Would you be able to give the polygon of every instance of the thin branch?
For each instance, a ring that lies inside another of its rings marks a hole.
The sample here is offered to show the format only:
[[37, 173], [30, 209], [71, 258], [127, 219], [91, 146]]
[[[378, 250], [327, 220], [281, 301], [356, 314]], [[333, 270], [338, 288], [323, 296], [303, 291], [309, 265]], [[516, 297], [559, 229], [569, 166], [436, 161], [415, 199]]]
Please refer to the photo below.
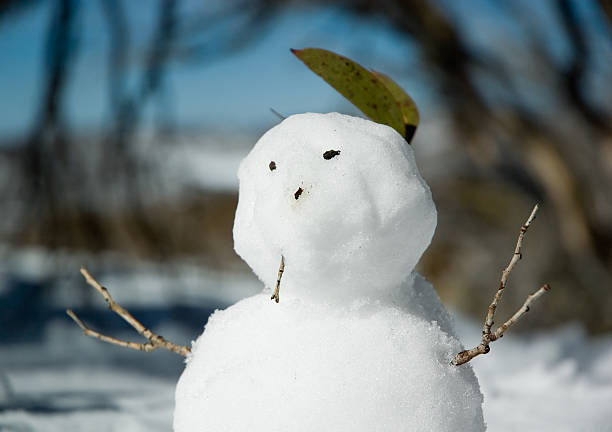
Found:
[[98, 291], [103, 297], [107, 303], [110, 310], [116, 313], [136, 330], [140, 334], [149, 341], [145, 343], [140, 343], [124, 341], [113, 337], [104, 335], [88, 328], [77, 316], [72, 310], [66, 310], [67, 313], [83, 331], [86, 336], [93, 337], [105, 342], [132, 349], [141, 351], [150, 352], [158, 348], [163, 348], [180, 355], [187, 356], [191, 351], [189, 347], [175, 344], [166, 340], [161, 336], [157, 335], [147, 328], [132, 316], [129, 312], [114, 301], [107, 289], [99, 284], [89, 273], [85, 268], [81, 268], [80, 271], [87, 283]]
[[496, 310], [505, 288], [510, 274], [516, 264], [522, 258], [521, 251], [524, 236], [534, 219], [538, 210], [538, 205], [535, 205], [529, 217], [520, 230], [513, 255], [508, 265], [503, 271], [501, 277], [499, 286], [489, 307], [487, 313], [483, 327], [481, 343], [474, 348], [460, 352], [454, 358], [451, 363], [457, 366], [468, 362], [475, 357], [479, 355], [488, 353], [490, 350], [490, 344], [502, 337], [506, 330], [513, 325], [529, 311], [531, 303], [539, 298], [543, 294], [551, 289], [550, 285], [546, 284], [541, 287], [535, 292], [529, 295], [522, 306], [517, 311], [514, 315], [492, 333], [491, 329], [494, 323], [494, 318]]
[[280, 113], [273, 108], [271, 107], [270, 106], [269, 110], [282, 121], [282, 120], [286, 119], [286, 116]]
[[281, 255], [281, 261], [278, 273], [275, 290], [272, 296], [271, 295], [271, 299], [276, 301], [276, 303], [279, 303], [279, 295], [280, 285], [285, 265], [284, 261], [284, 257], [285, 256]]
[[149, 342], [145, 343], [139, 343], [126, 341], [122, 340], [109, 336], [104, 335], [100, 333], [90, 329], [77, 317], [72, 310], [69, 309], [65, 311], [76, 323], [83, 331], [85, 335], [96, 338], [104, 342], [132, 349], [137, 350], [148, 352], [152, 351], [158, 347]]
[[513, 255], [509, 263], [502, 273], [499, 287], [489, 307], [483, 328], [483, 334], [489, 334], [492, 326], [495, 313], [498, 304], [503, 294], [509, 276], [515, 265], [522, 257], [521, 252], [522, 244], [524, 236], [534, 219], [539, 208], [536, 203], [529, 217], [520, 230]]
[[506, 330], [517, 322], [525, 314], [530, 311], [530, 307], [531, 303], [539, 298], [543, 294], [551, 289], [550, 284], [545, 284], [535, 292], [529, 295], [520, 309], [510, 318], [501, 326], [497, 329], [495, 333], [491, 335], [491, 341], [494, 341], [502, 337]]

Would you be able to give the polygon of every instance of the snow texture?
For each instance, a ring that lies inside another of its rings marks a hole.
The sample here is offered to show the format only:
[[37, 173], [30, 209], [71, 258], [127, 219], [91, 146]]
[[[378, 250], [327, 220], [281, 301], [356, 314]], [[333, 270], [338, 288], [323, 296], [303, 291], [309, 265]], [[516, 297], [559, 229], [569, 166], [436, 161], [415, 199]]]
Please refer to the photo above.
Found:
[[278, 305], [271, 303], [268, 295], [260, 294], [244, 300], [211, 316], [203, 334], [194, 344], [192, 356], [177, 386], [174, 430], [178, 432], [197, 431], [324, 431], [483, 431], [484, 427], [481, 407], [482, 395], [471, 367], [455, 367], [449, 364], [453, 355], [462, 348], [458, 341], [441, 330], [435, 322], [430, 322], [392, 305], [363, 300], [344, 307], [295, 298], [285, 299]]
[[285, 258], [286, 268], [281, 295], [293, 293], [324, 299], [353, 299], [360, 296], [378, 296], [397, 285], [408, 276], [429, 244], [436, 226], [436, 212], [429, 188], [419, 174], [412, 149], [399, 134], [389, 127], [363, 119], [335, 113], [325, 114], [308, 113], [291, 116], [264, 134], [241, 164], [239, 170], [239, 201], [234, 224], [235, 249], [269, 289], [274, 287], [282, 254]]
[[391, 128], [362, 119], [334, 113], [293, 115], [265, 134], [239, 167], [240, 190], [234, 228], [235, 248], [269, 289], [274, 287], [281, 255], [285, 258], [280, 304], [271, 303], [268, 293], [249, 298], [211, 316], [202, 336], [195, 343], [186, 368], [177, 385], [174, 431], [372, 431], [381, 430], [428, 431], [485, 430], [479, 384], [470, 366], [459, 368], [450, 365], [453, 356], [462, 349], [446, 312], [432, 286], [412, 270], [429, 243], [436, 225], [436, 212], [428, 186], [420, 176], [411, 147]]
[[[84, 336], [58, 307], [77, 302], [82, 293], [73, 289], [70, 301], [59, 285], [45, 291], [49, 296], [39, 303], [50, 313], [55, 311], [47, 321], [37, 321], [42, 317], [24, 313], [23, 321], [0, 314], [4, 320], [0, 330], [21, 335], [21, 342], [0, 336], [0, 432], [30, 432], [103, 431], [107, 432], [168, 431], [172, 428], [175, 388], [183, 362], [178, 356], [161, 351], [148, 354], [111, 346]], [[558, 328], [522, 335], [514, 331], [508, 332], [501, 342], [494, 344], [490, 353], [470, 361], [479, 380], [484, 397], [483, 411], [488, 430], [494, 432], [530, 431], [553, 432], [612, 431], [610, 409], [612, 402], [612, 336], [589, 337], [578, 323]], [[122, 304], [151, 326], [153, 330], [178, 343], [186, 343], [185, 338], [199, 333], [207, 311], [190, 317], [171, 308], [177, 304], [207, 305], [210, 301], [220, 307], [230, 301], [216, 285], [222, 280], [209, 278], [206, 272], [184, 265], [170, 277], [160, 272], [159, 262], [141, 266], [125, 258], [122, 263], [133, 265], [133, 270], [96, 272], [102, 281], [113, 280], [108, 285]], [[0, 307], [13, 305], [6, 270], [23, 269], [22, 278], [57, 270], [34, 267], [43, 263], [42, 252], [35, 253], [42, 259], [32, 260], [31, 255], [12, 252], [12, 259], [0, 261]], [[98, 329], [123, 339], [136, 340], [134, 331], [109, 313], [104, 302], [93, 293], [96, 301], [89, 301], [101, 319], [83, 318]], [[166, 316], [165, 324], [151, 319], [151, 311], [160, 309], [156, 302], [139, 311], [143, 298], [138, 296], [151, 281], [163, 279], [169, 288], [163, 298]], [[479, 342], [482, 323], [472, 322], [455, 314], [453, 321], [462, 341], [470, 347]], [[231, 284], [236, 295], [253, 292], [254, 285], [262, 286], [254, 279], [231, 277], [222, 286]], [[24, 335], [37, 333], [24, 329], [27, 323], [45, 329], [36, 339], [24, 340]], [[408, 295], [408, 299], [434, 296], [422, 286]], [[62, 268], [73, 269], [88, 259], [74, 257], [74, 262], [62, 264]], [[91, 289], [78, 282], [84, 294]], [[270, 401], [280, 409], [283, 400]], [[410, 306], [409, 313], [418, 313], [419, 308]], [[49, 252], [48, 259], [57, 256], [57, 252]], [[103, 322], [117, 324], [104, 328]], [[284, 307], [284, 299], [277, 306]]]
[[[169, 431], [172, 427], [173, 401], [180, 359], [172, 354], [161, 352], [146, 354], [109, 346], [92, 339], [83, 337], [69, 320], [57, 318], [39, 342], [13, 344], [0, 341], [0, 432], [56, 432], [77, 431], [106, 432]], [[544, 432], [612, 432], [610, 409], [612, 402], [612, 336], [589, 338], [578, 324], [525, 336], [510, 331], [500, 343], [493, 346], [491, 352], [470, 362], [478, 376], [484, 396], [484, 414], [488, 429], [493, 432], [533, 431]], [[469, 345], [479, 341], [480, 324], [455, 316], [455, 322], [461, 338]], [[199, 330], [191, 325], [175, 329], [154, 327], [156, 331], [173, 340], [178, 340], [190, 332], [195, 333]], [[133, 330], [114, 335], [127, 339], [134, 338]], [[175, 322], [182, 323], [181, 315], [172, 315]], [[282, 400], [272, 400], [271, 404], [282, 407]], [[99, 313], [109, 313], [102, 302]], [[180, 293], [182, 284], [175, 284], [174, 289]], [[124, 304], [130, 309], [137, 304]], [[147, 281], [151, 276], [143, 274]]]

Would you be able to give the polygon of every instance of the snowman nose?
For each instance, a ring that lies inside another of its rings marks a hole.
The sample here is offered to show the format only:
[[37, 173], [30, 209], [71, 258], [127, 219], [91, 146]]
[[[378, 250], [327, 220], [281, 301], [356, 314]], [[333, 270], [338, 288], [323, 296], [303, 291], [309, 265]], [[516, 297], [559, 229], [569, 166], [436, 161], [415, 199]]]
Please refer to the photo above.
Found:
[[303, 191], [304, 190], [300, 187], [299, 187], [294, 194], [295, 201], [296, 200], [298, 200]]

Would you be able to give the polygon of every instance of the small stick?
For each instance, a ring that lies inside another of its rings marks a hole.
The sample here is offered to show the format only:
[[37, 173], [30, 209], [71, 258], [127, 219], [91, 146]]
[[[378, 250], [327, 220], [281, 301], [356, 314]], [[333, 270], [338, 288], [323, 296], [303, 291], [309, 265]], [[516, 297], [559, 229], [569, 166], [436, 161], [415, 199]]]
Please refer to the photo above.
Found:
[[513, 255], [507, 267], [503, 270], [500, 281], [499, 288], [495, 294], [492, 302], [489, 307], [483, 328], [483, 334], [487, 334], [490, 333], [496, 309], [507, 283], [508, 278], [515, 265], [522, 257], [521, 252], [522, 244], [524, 236], [534, 219], [539, 208], [536, 203], [529, 217], [520, 230]]
[[279, 303], [279, 295], [280, 285], [285, 265], [284, 261], [284, 257], [285, 256], [281, 255], [281, 261], [278, 273], [275, 290], [272, 296], [271, 295], [271, 299], [276, 301], [276, 303]]
[[520, 309], [510, 318], [501, 326], [497, 329], [495, 333], [491, 335], [491, 341], [494, 341], [502, 337], [506, 330], [517, 322], [525, 314], [530, 311], [530, 307], [531, 303], [537, 299], [546, 292], [550, 290], [551, 288], [549, 284], [545, 284], [535, 292], [529, 295]]
[[457, 366], [468, 362], [475, 357], [489, 352], [491, 343], [501, 338], [506, 330], [513, 325], [529, 311], [531, 303], [537, 299], [543, 294], [551, 289], [550, 285], [546, 284], [541, 287], [535, 292], [529, 295], [519, 310], [492, 334], [491, 329], [494, 323], [494, 318], [496, 310], [505, 288], [510, 274], [517, 262], [522, 258], [521, 251], [524, 236], [534, 219], [539, 207], [535, 205], [529, 217], [520, 230], [513, 255], [508, 265], [503, 271], [501, 277], [499, 286], [488, 309], [483, 327], [481, 343], [476, 347], [469, 350], [465, 350], [457, 354], [454, 358], [451, 363]]
[[286, 118], [286, 116], [285, 116], [274, 109], [275, 108], [269, 107], [270, 111], [275, 115], [281, 120], [287, 119]]
[[135, 329], [135, 330], [149, 341], [145, 343], [140, 343], [124, 341], [113, 337], [104, 335], [88, 328], [71, 309], [65, 311], [83, 331], [86, 336], [93, 337], [105, 342], [132, 349], [141, 351], [150, 352], [158, 348], [163, 348], [180, 355], [187, 356], [191, 351], [189, 347], [175, 344], [154, 333], [143, 325], [137, 320], [125, 309], [115, 302], [106, 288], [100, 285], [89, 273], [85, 268], [81, 268], [80, 271], [87, 283], [98, 291], [103, 297], [107, 303], [110, 310], [116, 313]]

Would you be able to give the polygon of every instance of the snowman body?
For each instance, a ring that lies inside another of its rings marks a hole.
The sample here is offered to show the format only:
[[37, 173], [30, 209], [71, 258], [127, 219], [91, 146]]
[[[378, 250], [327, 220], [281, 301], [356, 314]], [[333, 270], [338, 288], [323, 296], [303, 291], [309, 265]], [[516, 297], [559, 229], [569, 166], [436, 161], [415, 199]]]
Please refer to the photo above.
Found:
[[[436, 212], [429, 189], [419, 174], [411, 147], [391, 128], [359, 118], [333, 113], [329, 114], [303, 114], [289, 117], [262, 137], [239, 167], [239, 201], [234, 226], [235, 249], [263, 282], [267, 292], [241, 301], [211, 316], [202, 335], [197, 340], [176, 389], [175, 431], [425, 431], [484, 430], [479, 385], [470, 367], [454, 367], [449, 362], [462, 348], [454, 333], [450, 319], [432, 286], [413, 270], [429, 243], [436, 227]], [[275, 286], [281, 255], [285, 263], [279, 304], [272, 303], [268, 291]]]

